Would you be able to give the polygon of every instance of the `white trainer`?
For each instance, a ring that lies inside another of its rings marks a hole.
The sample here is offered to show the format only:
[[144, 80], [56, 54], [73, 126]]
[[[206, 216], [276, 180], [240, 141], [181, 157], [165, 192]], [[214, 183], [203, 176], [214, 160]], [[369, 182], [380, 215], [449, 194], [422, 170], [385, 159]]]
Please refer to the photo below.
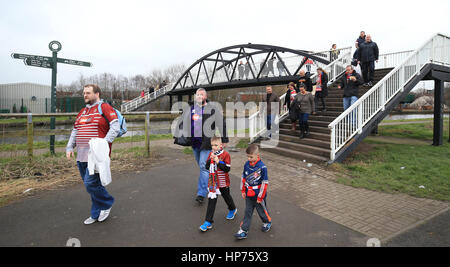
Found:
[[98, 220], [91, 218], [93, 217], [90, 217], [84, 221], [85, 226], [86, 225], [89, 225], [94, 223]]
[[100, 222], [102, 222], [108, 218], [109, 214], [110, 214], [111, 208], [107, 210], [102, 210], [100, 213], [98, 220]]

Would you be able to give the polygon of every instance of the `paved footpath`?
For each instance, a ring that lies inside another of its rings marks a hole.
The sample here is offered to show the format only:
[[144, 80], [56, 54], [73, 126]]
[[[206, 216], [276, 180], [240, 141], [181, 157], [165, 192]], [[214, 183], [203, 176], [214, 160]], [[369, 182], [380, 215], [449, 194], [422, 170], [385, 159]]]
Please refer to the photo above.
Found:
[[144, 172], [132, 172], [113, 176], [113, 182], [107, 188], [116, 200], [109, 218], [104, 222], [86, 226], [82, 223], [89, 215], [90, 199], [81, 183], [61, 191], [43, 192], [0, 209], [0, 246], [65, 246], [69, 238], [77, 238], [83, 246], [192, 246], [196, 247], [215, 246], [365, 246], [368, 237], [303, 209], [276, 195], [269, 195], [268, 205], [273, 221], [273, 227], [269, 233], [260, 232], [261, 222], [255, 212], [248, 240], [236, 241], [232, 235], [239, 229], [239, 224], [243, 217], [244, 203], [238, 191], [239, 181], [237, 176], [231, 175], [232, 195], [238, 208], [238, 213], [235, 220], [228, 222], [225, 218], [227, 211], [223, 200], [219, 200], [216, 211], [214, 228], [204, 234], [198, 228], [205, 218], [206, 205], [198, 206], [194, 201], [198, 170], [191, 159], [178, 151], [171, 159], [170, 166], [158, 166]]

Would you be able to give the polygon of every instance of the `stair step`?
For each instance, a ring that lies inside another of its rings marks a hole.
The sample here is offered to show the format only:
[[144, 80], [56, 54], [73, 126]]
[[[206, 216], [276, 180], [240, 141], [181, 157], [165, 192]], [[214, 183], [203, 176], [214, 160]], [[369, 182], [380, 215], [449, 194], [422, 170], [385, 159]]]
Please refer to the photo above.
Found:
[[295, 151], [303, 152], [315, 155], [324, 157], [328, 157], [330, 153], [330, 149], [322, 148], [314, 146], [312, 146], [308, 144], [302, 144], [291, 142], [290, 142], [279, 140], [278, 143], [278, 147], [282, 148], [291, 149]]
[[[321, 140], [313, 138], [310, 136], [307, 138], [300, 139], [298, 135], [297, 136], [289, 135], [279, 134], [279, 139], [283, 141], [296, 143], [301, 144], [309, 145], [317, 147], [325, 148], [326, 149], [330, 149], [330, 142], [329, 136], [327, 136], [328, 140], [328, 141]], [[317, 133], [316, 136], [318, 135]]]
[[318, 156], [316, 155], [304, 152], [294, 151], [291, 149], [284, 148], [278, 147], [274, 147], [276, 148], [262, 148], [262, 150], [268, 151], [277, 154], [297, 159], [298, 160], [305, 160], [319, 163], [323, 163], [329, 161], [329, 157]]
[[[320, 127], [310, 126], [310, 134], [309, 138], [329, 142], [331, 138], [330, 135], [330, 131], [329, 129], [324, 127]], [[296, 128], [298, 130], [294, 131], [293, 131], [289, 129], [280, 129], [279, 131], [280, 135], [285, 135], [292, 136], [298, 138], [299, 138], [300, 134], [300, 130], [298, 128], [298, 124]]]

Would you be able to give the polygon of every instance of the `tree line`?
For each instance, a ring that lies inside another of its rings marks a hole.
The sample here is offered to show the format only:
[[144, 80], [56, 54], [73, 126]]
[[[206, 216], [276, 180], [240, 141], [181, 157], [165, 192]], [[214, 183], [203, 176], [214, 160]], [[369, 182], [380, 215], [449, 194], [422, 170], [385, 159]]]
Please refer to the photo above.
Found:
[[57, 85], [57, 96], [73, 96], [75, 97], [82, 96], [84, 84], [98, 84], [102, 90], [103, 96], [102, 98], [111, 99], [118, 99], [127, 100], [132, 99], [138, 96], [143, 89], [147, 91], [149, 87], [157, 88], [164, 81], [168, 83], [175, 82], [183, 73], [188, 68], [183, 64], [175, 64], [163, 69], [154, 69], [145, 75], [139, 74], [133, 76], [127, 77], [120, 74], [116, 75], [109, 73], [96, 74], [91, 76], [85, 76], [81, 73], [75, 81], [72, 81], [69, 85], [61, 84]]

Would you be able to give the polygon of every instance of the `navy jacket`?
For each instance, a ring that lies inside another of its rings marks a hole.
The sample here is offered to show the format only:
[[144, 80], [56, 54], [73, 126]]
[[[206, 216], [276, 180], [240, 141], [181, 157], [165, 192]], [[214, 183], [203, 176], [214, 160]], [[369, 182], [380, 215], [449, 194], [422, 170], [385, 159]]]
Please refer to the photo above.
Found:
[[370, 42], [368, 43], [366, 42], [361, 44], [359, 49], [358, 56], [358, 60], [362, 62], [368, 62], [378, 60], [379, 54], [379, 50], [377, 44], [374, 42]]

